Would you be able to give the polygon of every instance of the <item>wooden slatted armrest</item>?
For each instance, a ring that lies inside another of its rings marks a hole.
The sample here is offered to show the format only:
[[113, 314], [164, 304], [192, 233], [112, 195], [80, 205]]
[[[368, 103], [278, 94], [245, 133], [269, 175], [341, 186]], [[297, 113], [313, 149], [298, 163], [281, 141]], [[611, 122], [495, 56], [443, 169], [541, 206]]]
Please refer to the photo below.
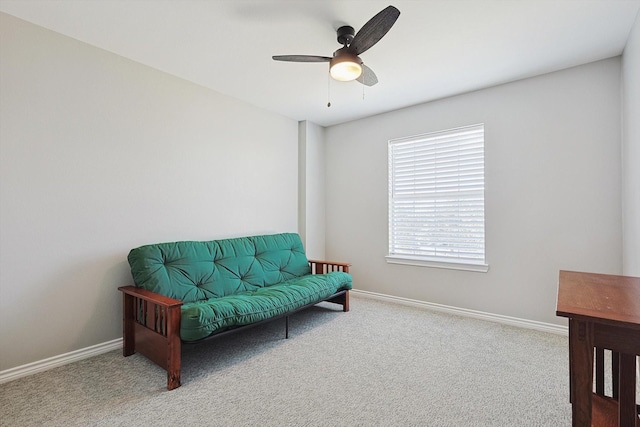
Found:
[[[349, 273], [349, 268], [352, 264], [348, 263], [322, 260], [308, 260], [312, 274], [326, 274], [332, 272], [340, 272]], [[345, 291], [338, 296], [327, 301], [342, 305], [344, 313], [349, 311], [349, 291]]]
[[167, 388], [171, 390], [180, 386], [181, 356], [181, 349], [180, 330], [182, 301], [164, 296], [135, 286], [125, 286], [117, 288], [123, 293], [123, 356], [129, 356], [137, 352], [144, 355], [167, 371]]
[[324, 274], [335, 271], [339, 271], [349, 273], [349, 267], [352, 265], [349, 263], [340, 262], [321, 260], [308, 260], [312, 270], [312, 274]]

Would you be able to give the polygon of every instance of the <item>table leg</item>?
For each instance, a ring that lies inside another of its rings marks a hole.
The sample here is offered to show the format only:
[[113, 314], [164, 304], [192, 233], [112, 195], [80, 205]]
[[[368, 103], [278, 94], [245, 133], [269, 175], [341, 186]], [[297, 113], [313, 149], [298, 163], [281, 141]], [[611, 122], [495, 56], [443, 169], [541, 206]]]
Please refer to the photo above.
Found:
[[635, 354], [630, 354], [620, 353], [619, 360], [619, 425], [621, 427], [636, 427], [637, 418], [635, 397], [636, 379]]
[[569, 335], [571, 378], [572, 418], [572, 427], [578, 427], [591, 426], [592, 410], [593, 368], [593, 325], [589, 322], [573, 319], [569, 319]]
[[571, 323], [569, 320], [569, 326], [568, 330], [569, 336], [569, 401], [572, 405], [574, 401], [574, 393], [573, 376], [572, 355], [572, 349], [571, 340], [570, 338], [572, 334], [572, 329], [570, 323]]

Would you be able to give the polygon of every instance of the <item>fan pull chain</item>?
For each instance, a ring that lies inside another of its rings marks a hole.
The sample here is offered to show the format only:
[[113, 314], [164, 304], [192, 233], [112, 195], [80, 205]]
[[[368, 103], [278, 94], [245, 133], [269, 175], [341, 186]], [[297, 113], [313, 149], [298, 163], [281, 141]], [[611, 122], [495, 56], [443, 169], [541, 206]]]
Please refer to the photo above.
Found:
[[327, 106], [328, 108], [331, 107], [331, 103], [330, 101], [331, 95], [330, 91], [331, 81], [330, 73], [327, 73], [327, 79], [328, 84], [327, 86], [328, 90], [327, 95], [328, 101]]

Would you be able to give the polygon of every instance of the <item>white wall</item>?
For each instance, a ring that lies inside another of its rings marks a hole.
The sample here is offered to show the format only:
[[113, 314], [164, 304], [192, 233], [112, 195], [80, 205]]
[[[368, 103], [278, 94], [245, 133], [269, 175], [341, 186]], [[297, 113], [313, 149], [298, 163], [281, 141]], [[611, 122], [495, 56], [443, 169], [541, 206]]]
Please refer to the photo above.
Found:
[[300, 174], [299, 197], [299, 227], [307, 255], [309, 259], [325, 259], [325, 170], [324, 147], [324, 128], [309, 121], [300, 121], [299, 126], [299, 164]]
[[624, 51], [622, 63], [623, 89], [623, 131], [622, 164], [623, 242], [623, 274], [640, 277], [640, 15], [638, 15]]
[[[620, 57], [470, 93], [328, 128], [326, 132], [326, 200], [327, 258], [353, 262], [354, 288], [385, 294], [544, 322], [564, 324], [555, 314], [558, 270], [565, 269], [620, 274], [622, 266], [620, 155]], [[387, 252], [387, 143], [388, 139], [485, 122], [486, 214], [486, 252], [490, 269], [488, 273], [481, 273], [387, 264], [384, 258]]]
[[0, 16], [0, 371], [121, 337], [121, 296], [116, 287], [132, 283], [126, 257], [131, 248], [148, 243], [177, 240], [202, 240], [259, 233], [297, 231], [297, 122], [248, 105], [206, 89], [6, 15]]

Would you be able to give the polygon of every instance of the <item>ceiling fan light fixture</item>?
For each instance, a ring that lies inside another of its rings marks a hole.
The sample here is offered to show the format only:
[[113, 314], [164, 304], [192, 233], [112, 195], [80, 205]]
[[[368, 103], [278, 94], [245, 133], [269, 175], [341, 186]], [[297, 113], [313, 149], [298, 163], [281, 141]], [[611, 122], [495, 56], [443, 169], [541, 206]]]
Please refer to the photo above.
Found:
[[332, 59], [330, 63], [330, 74], [333, 79], [346, 82], [356, 80], [362, 73], [362, 63], [358, 56], [350, 54], [344, 53]]
[[366, 86], [372, 86], [378, 83], [377, 77], [371, 68], [363, 64], [359, 56], [380, 41], [391, 28], [399, 17], [400, 11], [393, 6], [388, 6], [373, 17], [356, 33], [353, 27], [344, 25], [337, 29], [337, 40], [343, 47], [334, 52], [333, 57], [312, 55], [276, 55], [271, 58], [276, 61], [299, 62], [330, 62], [330, 76], [335, 80], [348, 82], [355, 80]]

